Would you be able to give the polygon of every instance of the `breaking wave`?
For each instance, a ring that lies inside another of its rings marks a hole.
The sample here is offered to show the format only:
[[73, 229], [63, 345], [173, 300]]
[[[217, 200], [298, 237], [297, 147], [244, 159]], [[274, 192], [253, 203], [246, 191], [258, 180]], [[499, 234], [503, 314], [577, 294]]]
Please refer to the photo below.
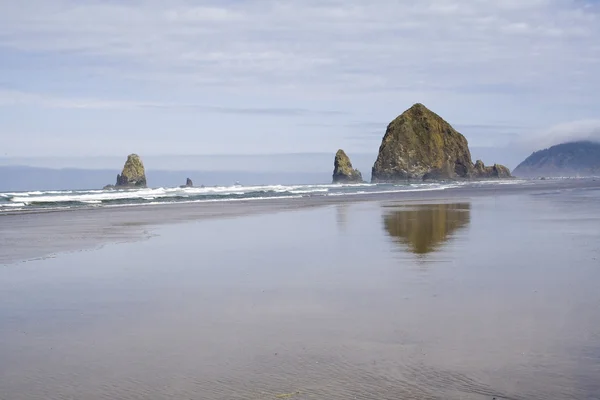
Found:
[[[4, 213], [19, 210], [56, 209], [90, 207], [149, 205], [169, 203], [187, 203], [244, 200], [262, 200], [280, 198], [296, 198], [316, 196], [335, 196], [408, 192], [421, 191], [442, 190], [463, 185], [464, 183], [377, 184], [366, 184], [357, 184], [284, 185], [228, 186], [171, 188], [167, 187], [137, 189], [77, 190], [64, 190], [17, 192], [0, 193], [0, 212]], [[495, 183], [504, 183], [499, 180]]]

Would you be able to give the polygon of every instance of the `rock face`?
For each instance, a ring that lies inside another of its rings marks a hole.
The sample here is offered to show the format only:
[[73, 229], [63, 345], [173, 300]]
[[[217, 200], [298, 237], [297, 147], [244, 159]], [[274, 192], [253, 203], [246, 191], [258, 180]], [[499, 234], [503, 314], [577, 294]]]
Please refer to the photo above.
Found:
[[535, 152], [516, 167], [513, 173], [516, 176], [528, 178], [543, 177], [558, 177], [589, 176], [596, 176], [600, 175], [600, 143], [585, 141], [579, 141], [560, 144], [546, 149]]
[[450, 124], [418, 102], [394, 120], [389, 124], [381, 144], [378, 156], [372, 170], [372, 182], [389, 182], [409, 180], [470, 178], [473, 166], [466, 138], [461, 134], [452, 128]]
[[145, 169], [140, 157], [136, 154], [130, 154], [128, 157], [121, 174], [117, 175], [117, 181], [115, 187], [119, 188], [128, 187], [146, 187], [147, 183], [145, 173]]
[[403, 113], [389, 124], [382, 141], [377, 159], [372, 170], [372, 179], [373, 183], [382, 182], [393, 182], [411, 180], [424, 180], [431, 179], [435, 180], [456, 179], [483, 179], [503, 176], [509, 170], [503, 166], [486, 167], [482, 165], [478, 172], [472, 162], [471, 156], [466, 138], [442, 118], [421, 104], [417, 103]]
[[499, 164], [495, 164], [492, 166], [485, 166], [481, 160], [477, 160], [474, 167], [474, 177], [480, 179], [504, 179], [512, 177], [509, 169], [504, 166]]
[[349, 158], [344, 151], [341, 149], [336, 152], [334, 163], [333, 179], [333, 183], [359, 183], [363, 182], [362, 175], [358, 170], [353, 168], [352, 164]]

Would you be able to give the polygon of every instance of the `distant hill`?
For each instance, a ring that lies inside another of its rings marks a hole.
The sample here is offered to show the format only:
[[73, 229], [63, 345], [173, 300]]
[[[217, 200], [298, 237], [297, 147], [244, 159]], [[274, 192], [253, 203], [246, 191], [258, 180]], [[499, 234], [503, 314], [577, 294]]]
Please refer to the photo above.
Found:
[[556, 145], [544, 150], [536, 151], [516, 167], [513, 172], [513, 176], [530, 178], [535, 177], [551, 177], [596, 176], [600, 175], [600, 143], [585, 141], [577, 141]]

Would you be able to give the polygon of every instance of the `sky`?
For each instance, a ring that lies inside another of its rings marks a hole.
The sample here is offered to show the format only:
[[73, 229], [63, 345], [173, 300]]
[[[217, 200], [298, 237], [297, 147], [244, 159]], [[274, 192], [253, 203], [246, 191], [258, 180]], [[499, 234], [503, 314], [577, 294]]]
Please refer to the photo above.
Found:
[[496, 158], [485, 163], [502, 162], [515, 166], [516, 159], [533, 151], [568, 140], [600, 138], [600, 2], [588, 0], [423, 0], [415, 1], [369, 0], [230, 0], [208, 1], [174, 0], [25, 0], [0, 2], [0, 158], [123, 157], [132, 152], [145, 156], [317, 153], [334, 153], [339, 147], [351, 154], [376, 154], [387, 123], [418, 101], [442, 116], [467, 137], [473, 153]]

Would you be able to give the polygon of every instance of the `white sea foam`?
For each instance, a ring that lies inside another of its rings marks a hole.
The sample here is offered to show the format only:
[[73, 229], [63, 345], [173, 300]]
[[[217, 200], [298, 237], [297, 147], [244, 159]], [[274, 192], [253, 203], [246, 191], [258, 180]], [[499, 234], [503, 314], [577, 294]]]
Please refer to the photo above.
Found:
[[[164, 198], [202, 196], [219, 196], [242, 195], [253, 193], [290, 193], [299, 194], [322, 193], [336, 186], [332, 185], [295, 185], [291, 186], [279, 185], [265, 185], [263, 186], [224, 186], [195, 188], [156, 188], [125, 190], [101, 190], [79, 191], [59, 191], [12, 193], [3, 193], [11, 202], [28, 204], [35, 203], [53, 203], [76, 202], [87, 203], [120, 200], [154, 200]], [[352, 185], [340, 185], [336, 187], [352, 187]], [[358, 187], [367, 185], [353, 185]]]
[[1, 196], [5, 198], [9, 198], [15, 196], [28, 196], [28, 194], [26, 193], [14, 193], [8, 192], [6, 193], [0, 193], [0, 197]]
[[518, 180], [513, 179], [509, 180], [495, 180], [479, 181], [473, 182], [470, 184], [477, 185], [503, 185], [518, 184], [522, 184], [528, 182], [525, 180]]
[[290, 190], [289, 193], [297, 194], [301, 194], [320, 193], [325, 193], [329, 192], [329, 189], [325, 188], [324, 189], [320, 189], [294, 190]]
[[367, 195], [382, 194], [386, 194], [401, 193], [412, 192], [435, 191], [443, 190], [456, 187], [460, 185], [439, 185], [441, 186], [433, 187], [414, 188], [398, 189], [385, 190], [375, 191], [361, 191], [345, 193], [332, 193], [327, 196], [347, 196], [367, 194]]
[[14, 203], [0, 203], [0, 208], [8, 208], [23, 207], [27, 205], [24, 203], [16, 203], [12, 202]]
[[302, 198], [305, 196], [299, 195], [293, 195], [289, 196], [269, 197], [256, 197], [234, 198], [210, 199], [189, 200], [185, 200], [169, 202], [158, 201], [152, 202], [133, 204], [132, 203], [126, 204], [118, 204], [106, 205], [105, 207], [113, 208], [118, 207], [132, 207], [147, 206], [160, 205], [171, 204], [175, 205], [179, 204], [202, 203], [225, 202], [253, 201], [280, 199], [291, 199]]
[[[277, 198], [281, 199], [303, 197], [312, 195], [331, 196], [346, 196], [411, 192], [444, 190], [450, 188], [465, 186], [517, 184], [527, 182], [523, 180], [502, 180], [496, 181], [437, 183], [373, 184], [324, 184], [302, 185], [274, 185], [234, 186], [154, 188], [119, 190], [86, 190], [40, 191], [1, 193], [2, 201], [0, 205], [4, 209], [21, 207], [34, 208], [39, 205], [47, 209], [54, 205], [65, 207], [60, 203], [80, 203], [89, 206], [122, 206], [126, 205], [133, 206], [144, 204], [183, 203], [226, 201], [260, 200]], [[115, 201], [121, 204], [110, 204]]]

